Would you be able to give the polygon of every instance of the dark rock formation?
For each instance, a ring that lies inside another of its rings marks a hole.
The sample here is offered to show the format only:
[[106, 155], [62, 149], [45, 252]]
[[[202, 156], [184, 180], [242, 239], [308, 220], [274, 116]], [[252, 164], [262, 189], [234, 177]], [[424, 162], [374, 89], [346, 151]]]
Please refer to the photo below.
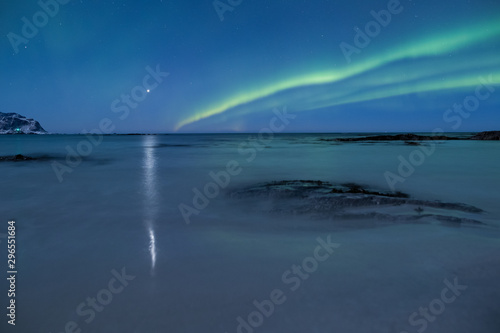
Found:
[[20, 154], [15, 155], [5, 156], [0, 156], [0, 162], [12, 162], [33, 161], [50, 161], [63, 159], [62, 157], [56, 156], [46, 155], [28, 156]]
[[24, 161], [35, 160], [35, 158], [18, 154], [19, 155], [9, 156], [0, 156], [0, 161]]
[[437, 141], [456, 140], [500, 140], [500, 131], [487, 131], [478, 133], [471, 137], [452, 137], [444, 135], [433, 135], [429, 136], [425, 135], [419, 135], [411, 133], [404, 134], [388, 135], [380, 135], [360, 137], [355, 137], [332, 139], [320, 139], [320, 141], [354, 142], [387, 141], [404, 141], [405, 144], [417, 146], [420, 145], [420, 141], [428, 141], [433, 140]]
[[443, 135], [425, 136], [408, 133], [409, 134], [385, 135], [380, 135], [363, 137], [349, 138], [340, 138], [335, 140], [343, 142], [370, 141], [400, 141], [411, 142], [411, 144], [419, 144], [414, 141], [444, 140], [459, 140], [460, 138], [451, 137]]
[[464, 223], [471, 224], [483, 224], [479, 220], [470, 218], [472, 214], [479, 216], [483, 211], [479, 208], [461, 203], [450, 203], [435, 201], [412, 199], [406, 194], [399, 192], [387, 192], [368, 189], [360, 185], [351, 183], [336, 185], [328, 182], [308, 180], [286, 180], [260, 184], [229, 193], [231, 197], [238, 200], [250, 199], [250, 204], [255, 203], [255, 199], [268, 202], [265, 206], [267, 212], [277, 214], [308, 215], [312, 217], [342, 220], [351, 219], [373, 219], [385, 221], [412, 222], [416, 221], [429, 223], [442, 222], [458, 224]]
[[484, 131], [486, 132], [482, 132], [478, 133], [469, 139], [474, 140], [500, 140], [500, 131]]
[[16, 113], [0, 113], [0, 134], [48, 134], [37, 121], [25, 117]]

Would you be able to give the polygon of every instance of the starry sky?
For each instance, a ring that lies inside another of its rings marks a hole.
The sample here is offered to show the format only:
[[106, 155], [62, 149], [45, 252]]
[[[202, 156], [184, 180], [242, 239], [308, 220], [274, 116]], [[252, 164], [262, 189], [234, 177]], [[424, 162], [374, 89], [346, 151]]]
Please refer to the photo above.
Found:
[[117, 133], [169, 133], [256, 132], [268, 126], [275, 108], [297, 115], [284, 132], [368, 132], [431, 131], [438, 128], [451, 132], [462, 131], [500, 130], [500, 2], [496, 0], [251, 0], [146, 0], [142, 1], [78, 0], [22, 0], [0, 3], [0, 90], [2, 94], [0, 112], [16, 112], [39, 121], [47, 131], [55, 133], [79, 133], [99, 128], [100, 120], [111, 119]]

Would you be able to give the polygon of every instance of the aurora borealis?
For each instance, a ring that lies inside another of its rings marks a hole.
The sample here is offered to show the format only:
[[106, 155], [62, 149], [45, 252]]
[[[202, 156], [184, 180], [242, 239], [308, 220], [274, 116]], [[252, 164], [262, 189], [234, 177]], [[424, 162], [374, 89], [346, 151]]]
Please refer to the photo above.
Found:
[[[0, 86], [4, 94], [3, 112], [15, 112], [38, 119], [50, 132], [77, 133], [93, 128], [105, 117], [118, 119], [109, 106], [121, 95], [128, 93], [143, 80], [146, 66], [159, 67], [170, 74], [155, 90], [150, 91], [126, 119], [115, 121], [116, 132], [254, 132], [265, 126], [273, 108], [285, 106], [299, 117], [287, 130], [293, 132], [403, 131], [430, 131], [438, 126], [448, 130], [469, 131], [494, 129], [500, 120], [500, 4], [494, 1], [403, 1], [399, 3], [400, 11], [368, 38], [370, 42], [346, 60], [340, 46], [343, 42], [354, 45], [356, 33], [374, 19], [374, 14], [389, 8], [391, 1], [242, 1], [221, 20], [211, 1], [175, 1], [159, 0], [140, 3], [129, 1], [103, 1], [97, 4], [84, 1], [72, 1], [60, 6], [58, 12], [16, 54], [8, 38], [3, 38], [0, 55], [2, 76]], [[443, 119], [448, 109], [474, 93], [478, 85], [487, 83], [489, 94], [459, 128], [446, 125]], [[41, 7], [34, 1], [25, 1], [21, 4], [2, 5], [0, 29], [5, 37], [11, 32], [21, 34], [22, 17], [31, 18]]]

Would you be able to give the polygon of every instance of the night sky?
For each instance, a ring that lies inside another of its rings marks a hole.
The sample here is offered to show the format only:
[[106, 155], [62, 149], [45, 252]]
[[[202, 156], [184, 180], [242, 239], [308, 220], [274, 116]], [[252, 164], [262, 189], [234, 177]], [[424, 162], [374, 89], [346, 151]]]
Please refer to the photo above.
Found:
[[43, 0], [50, 15], [39, 13], [43, 7], [36, 0], [4, 1], [0, 4], [0, 85], [1, 97], [0, 112], [16, 112], [39, 121], [47, 131], [58, 133], [79, 133], [97, 128], [103, 118], [111, 119], [117, 133], [138, 132], [256, 132], [269, 125], [275, 107], [297, 115], [284, 132], [344, 132], [431, 131], [438, 128], [448, 131], [500, 130], [500, 2], [496, 0], [428, 0], [422, 1], [398, 0], [224, 0], [215, 3], [211, 0], [90, 1], [80, 0], [60, 0], [56, 9], [55, 0]]

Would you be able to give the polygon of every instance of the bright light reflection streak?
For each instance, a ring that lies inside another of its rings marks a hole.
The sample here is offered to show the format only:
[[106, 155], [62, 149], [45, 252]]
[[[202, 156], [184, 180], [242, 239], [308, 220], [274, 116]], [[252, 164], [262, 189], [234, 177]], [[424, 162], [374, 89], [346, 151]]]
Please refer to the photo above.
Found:
[[149, 251], [151, 258], [151, 275], [154, 275], [157, 256], [156, 240], [154, 228], [154, 222], [157, 220], [159, 203], [158, 202], [158, 192], [156, 186], [156, 158], [154, 146], [157, 144], [157, 138], [154, 136], [146, 136], [144, 143], [144, 156], [142, 165], [144, 178], [143, 182], [144, 202], [143, 206], [144, 208], [144, 221], [149, 237]]

